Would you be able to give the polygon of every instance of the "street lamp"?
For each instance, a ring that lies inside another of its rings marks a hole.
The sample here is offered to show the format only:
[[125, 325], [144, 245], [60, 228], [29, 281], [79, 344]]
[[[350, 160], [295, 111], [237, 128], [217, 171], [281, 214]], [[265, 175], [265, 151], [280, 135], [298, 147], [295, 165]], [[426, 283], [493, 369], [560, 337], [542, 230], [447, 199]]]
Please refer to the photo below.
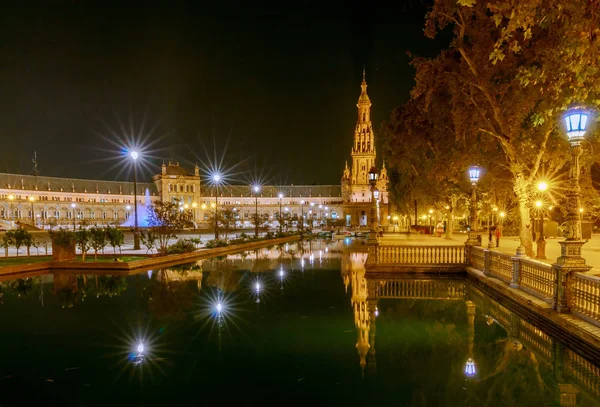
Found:
[[30, 201], [31, 205], [31, 218], [32, 226], [35, 226], [34, 217], [34, 203], [35, 199], [34, 196], [29, 196], [28, 199]]
[[213, 182], [214, 182], [216, 186], [215, 203], [215, 221], [214, 219], [215, 225], [215, 240], [218, 240], [219, 236], [218, 231], [218, 202], [219, 186], [222, 179], [221, 175], [219, 174], [214, 174], [213, 177]]
[[280, 193], [278, 194], [280, 210], [279, 211], [279, 229], [280, 235], [282, 232], [282, 203], [283, 193]]
[[535, 205], [540, 214], [540, 219], [539, 236], [537, 240], [537, 250], [536, 259], [546, 259], [545, 252], [545, 245], [546, 243], [544, 237], [544, 229], [543, 225], [544, 221], [544, 216], [543, 201], [539, 200], [535, 202]]
[[11, 194], [9, 194], [7, 198], [11, 202], [10, 205], [10, 218], [14, 223], [14, 216], [13, 203], [12, 203], [15, 199], [15, 195]]
[[377, 228], [376, 219], [376, 198], [375, 196], [376, 184], [378, 177], [378, 173], [377, 168], [373, 166], [369, 171], [369, 182], [371, 186], [371, 206], [370, 213], [371, 217], [370, 221], [370, 225], [369, 243], [373, 244], [377, 242], [377, 233], [376, 226]]
[[140, 241], [138, 225], [137, 194], [137, 160], [139, 155], [137, 151], [131, 151], [130, 155], [133, 160], [133, 166], [134, 200], [134, 245], [133, 250], [140, 250]]
[[567, 236], [565, 240], [560, 242], [561, 248], [561, 255], [557, 260], [555, 267], [559, 270], [557, 286], [558, 288], [556, 308], [557, 312], [568, 312], [569, 308], [567, 297], [568, 276], [572, 271], [585, 272], [592, 267], [585, 265], [585, 260], [581, 256], [581, 248], [585, 242], [582, 238], [581, 222], [578, 210], [580, 206], [580, 189], [579, 181], [580, 169], [579, 158], [582, 153], [581, 141], [583, 141], [585, 135], [589, 113], [579, 108], [567, 110], [565, 117], [566, 131], [570, 144], [571, 160], [569, 182], [569, 188], [567, 193], [565, 222], [567, 226]]
[[303, 206], [305, 202], [306, 201], [302, 200], [300, 201], [301, 207], [301, 229], [302, 233], [304, 229], [304, 221]]
[[259, 237], [258, 236], [258, 193], [259, 193], [261, 189], [260, 185], [255, 185], [254, 184], [253, 189], [255, 196], [255, 238]]
[[[537, 248], [536, 259], [546, 259], [545, 252], [545, 247], [546, 243], [544, 233], [544, 213], [543, 202], [538, 200], [535, 204], [539, 211], [541, 219], [540, 220], [539, 236], [537, 242]], [[543, 181], [537, 184], [537, 189], [542, 192], [546, 191], [548, 188], [548, 184]]]
[[476, 165], [469, 169], [469, 177], [471, 184], [472, 193], [471, 194], [470, 217], [470, 226], [469, 230], [468, 237], [466, 244], [473, 246], [478, 245], [477, 232], [473, 229], [475, 229], [477, 213], [476, 211], [477, 201], [477, 192], [476, 194], [477, 185], [480, 175], [480, 168]]
[[73, 230], [77, 229], [76, 228], [76, 224], [75, 209], [76, 205], [75, 203], [71, 203], [72, 212], [73, 222]]

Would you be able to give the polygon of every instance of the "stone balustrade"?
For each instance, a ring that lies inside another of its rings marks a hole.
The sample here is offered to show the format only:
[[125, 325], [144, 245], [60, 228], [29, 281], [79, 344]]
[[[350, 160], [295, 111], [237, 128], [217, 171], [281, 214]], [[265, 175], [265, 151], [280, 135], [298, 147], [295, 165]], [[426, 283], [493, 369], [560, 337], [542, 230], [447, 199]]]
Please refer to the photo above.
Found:
[[[368, 271], [417, 271], [426, 272], [453, 271], [468, 266], [481, 271], [486, 275], [508, 283], [511, 287], [522, 290], [544, 301], [560, 312], [570, 311], [575, 315], [595, 325], [600, 326], [600, 277], [591, 276], [577, 272], [563, 273], [558, 265], [552, 265], [532, 259], [518, 253], [514, 256], [476, 246], [451, 246], [444, 245], [436, 246], [421, 246], [405, 245], [401, 246], [381, 245], [372, 245], [369, 250], [366, 266]], [[566, 309], [561, 309], [561, 304], [566, 304]]]
[[369, 256], [367, 262], [373, 264], [438, 264], [447, 265], [464, 264], [465, 258], [465, 246], [394, 246], [380, 245], [376, 247], [375, 256]]
[[590, 276], [575, 272], [570, 275], [568, 281], [568, 302], [572, 313], [590, 322], [600, 326], [600, 294], [600, 278], [595, 276]]

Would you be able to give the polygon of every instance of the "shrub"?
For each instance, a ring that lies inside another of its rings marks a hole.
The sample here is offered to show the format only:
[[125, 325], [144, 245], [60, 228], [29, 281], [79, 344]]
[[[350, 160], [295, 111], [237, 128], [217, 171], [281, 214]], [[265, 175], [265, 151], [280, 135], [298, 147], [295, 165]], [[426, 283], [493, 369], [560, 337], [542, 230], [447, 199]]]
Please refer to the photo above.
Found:
[[186, 239], [179, 239], [177, 242], [169, 246], [167, 250], [167, 254], [180, 254], [192, 252], [196, 250], [195, 246], [190, 240]]
[[66, 248], [70, 246], [75, 240], [75, 233], [71, 231], [61, 228], [56, 231], [50, 231], [49, 233], [52, 240], [54, 244]]
[[226, 241], [222, 240], [217, 240], [213, 239], [208, 241], [207, 242], [205, 245], [206, 248], [213, 248], [224, 247], [228, 246], [228, 243]]

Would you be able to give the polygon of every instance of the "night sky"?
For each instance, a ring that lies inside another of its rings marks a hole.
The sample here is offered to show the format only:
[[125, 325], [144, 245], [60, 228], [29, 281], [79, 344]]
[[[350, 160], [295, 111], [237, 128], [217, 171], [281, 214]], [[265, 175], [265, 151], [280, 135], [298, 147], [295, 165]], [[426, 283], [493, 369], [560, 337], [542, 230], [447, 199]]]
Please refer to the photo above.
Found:
[[130, 125], [150, 143], [145, 177], [158, 172], [162, 160], [172, 159], [191, 169], [195, 161], [208, 165], [207, 157], [223, 157], [226, 167], [235, 167], [231, 183], [244, 183], [257, 177], [267, 183], [338, 184], [345, 160], [349, 160], [363, 63], [366, 67], [376, 133], [393, 108], [407, 101], [413, 82], [406, 52], [427, 56], [435, 55], [441, 44], [423, 37], [423, 23], [427, 7], [419, 0], [383, 6], [375, 2], [272, 2], [248, 1], [198, 2], [186, 7], [170, 1], [161, 6], [130, 2], [115, 3], [78, 1], [27, 2], [5, 2], [0, 20], [0, 90], [1, 172], [32, 173], [32, 152], [37, 151], [40, 175], [108, 179], [128, 179], [118, 147], [132, 140]]

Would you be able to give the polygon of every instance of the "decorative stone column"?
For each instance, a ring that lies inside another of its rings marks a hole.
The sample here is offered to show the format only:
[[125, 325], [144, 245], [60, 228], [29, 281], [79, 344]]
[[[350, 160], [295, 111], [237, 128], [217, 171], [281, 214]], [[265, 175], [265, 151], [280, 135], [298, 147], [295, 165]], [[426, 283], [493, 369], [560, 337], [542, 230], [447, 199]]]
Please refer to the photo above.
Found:
[[515, 288], [519, 288], [520, 272], [520, 259], [527, 259], [526, 250], [521, 244], [517, 249], [515, 256], [512, 257], [513, 266], [510, 287]]
[[553, 265], [556, 275], [557, 288], [556, 293], [555, 309], [560, 313], [569, 312], [569, 300], [568, 296], [569, 286], [569, 275], [573, 272], [586, 272], [590, 270], [591, 266], [586, 265], [586, 261], [581, 255], [581, 247], [587, 242], [582, 240], [581, 225], [579, 210], [580, 204], [580, 192], [579, 177], [580, 171], [579, 158], [582, 153], [582, 149], [579, 139], [571, 140], [571, 163], [569, 183], [569, 189], [567, 193], [566, 209], [567, 209], [566, 221], [568, 234], [566, 240], [559, 242], [561, 249], [561, 255]]

